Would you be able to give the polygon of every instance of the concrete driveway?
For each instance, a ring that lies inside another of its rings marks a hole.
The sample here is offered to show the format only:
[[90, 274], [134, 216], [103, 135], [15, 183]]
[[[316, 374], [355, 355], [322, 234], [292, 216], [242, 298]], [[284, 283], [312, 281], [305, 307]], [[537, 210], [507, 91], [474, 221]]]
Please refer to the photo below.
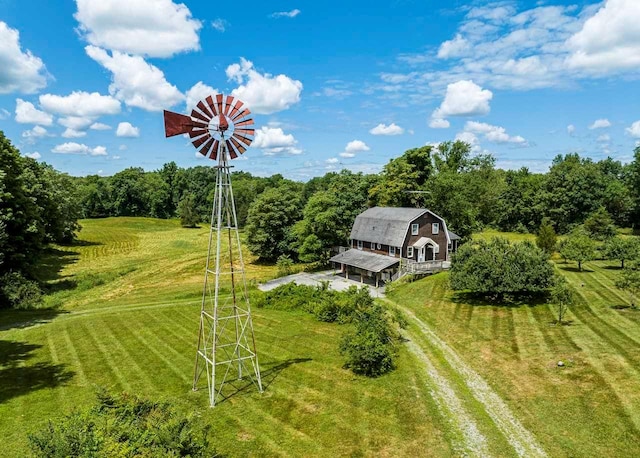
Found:
[[334, 290], [341, 291], [347, 290], [351, 286], [365, 287], [369, 289], [372, 297], [384, 297], [384, 287], [377, 287], [360, 283], [359, 281], [347, 280], [339, 275], [335, 274], [333, 270], [309, 273], [303, 272], [275, 279], [259, 285], [258, 288], [263, 291], [268, 291], [281, 285], [293, 282], [299, 285], [319, 286], [324, 281], [329, 282], [329, 287]]

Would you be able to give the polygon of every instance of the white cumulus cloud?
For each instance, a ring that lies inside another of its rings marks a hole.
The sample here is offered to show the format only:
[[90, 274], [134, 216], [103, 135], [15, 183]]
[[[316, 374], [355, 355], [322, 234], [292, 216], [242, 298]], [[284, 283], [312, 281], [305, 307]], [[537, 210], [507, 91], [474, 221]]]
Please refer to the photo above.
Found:
[[20, 44], [19, 32], [15, 29], [10, 28], [5, 22], [0, 21], [0, 64], [0, 94], [4, 94], [16, 92], [27, 93], [34, 93], [46, 86], [47, 72], [44, 64], [40, 58], [34, 55], [28, 50], [23, 51]]
[[436, 57], [445, 59], [453, 57], [458, 57], [465, 54], [471, 47], [469, 42], [463, 37], [459, 34], [457, 34], [454, 39], [443, 42], [440, 46]]
[[607, 73], [615, 70], [626, 69], [636, 69], [640, 63], [640, 30], [638, 26], [640, 22], [640, 3], [636, 0], [606, 0], [595, 14], [584, 22], [583, 27], [566, 42], [573, 52], [568, 58], [569, 67], [579, 68], [596, 73]]
[[140, 108], [149, 111], [160, 111], [165, 108], [169, 108], [184, 100], [184, 96], [175, 86], [168, 83], [163, 72], [156, 67], [148, 63], [141, 56], [133, 56], [114, 50], [111, 55], [103, 49], [91, 45], [84, 48], [87, 54], [93, 59], [111, 72], [113, 81], [109, 88], [109, 93], [129, 106]]
[[439, 129], [449, 128], [450, 127], [450, 123], [448, 120], [440, 118], [432, 118], [429, 122], [429, 127]]
[[112, 127], [108, 125], [103, 123], [96, 122], [92, 124], [91, 124], [89, 128], [93, 130], [110, 130], [111, 128]]
[[127, 122], [120, 122], [116, 130], [116, 137], [126, 137], [130, 138], [139, 137], [139, 127], [134, 127], [131, 123]]
[[270, 114], [287, 109], [292, 105], [298, 103], [303, 86], [301, 82], [282, 74], [275, 76], [266, 73], [262, 74], [255, 70], [253, 63], [241, 57], [240, 63], [233, 64], [227, 67], [226, 76], [241, 85], [232, 91], [233, 95], [238, 97], [249, 106], [254, 113], [261, 114]]
[[36, 160], [41, 158], [41, 154], [38, 152], [37, 151], [30, 153], [26, 153], [25, 156]]
[[387, 125], [381, 123], [369, 131], [373, 135], [382, 135], [389, 136], [400, 135], [404, 133], [404, 129], [394, 123]]
[[364, 142], [360, 140], [354, 140], [349, 142], [348, 142], [345, 148], [345, 151], [339, 154], [342, 157], [346, 158], [350, 158], [355, 157], [356, 153], [368, 151], [370, 150], [370, 147]]
[[89, 127], [92, 123], [94, 119], [80, 116], [67, 116], [69, 117], [59, 118], [58, 123], [68, 128], [78, 130], [84, 130]]
[[302, 153], [302, 150], [296, 147], [297, 141], [292, 134], [285, 134], [282, 128], [274, 128], [264, 126], [257, 130], [255, 138], [251, 146], [253, 147], [262, 149], [266, 155], [273, 155], [279, 153], [285, 153], [297, 155]]
[[201, 22], [192, 18], [192, 13], [184, 3], [177, 4], [169, 0], [76, 0], [78, 11], [73, 15], [80, 24], [79, 30], [83, 37], [92, 45], [129, 54], [144, 55], [151, 57], [169, 57], [177, 53], [201, 49], [198, 32], [202, 26]]
[[479, 86], [470, 80], [460, 80], [447, 86], [445, 97], [439, 108], [434, 111], [432, 115], [432, 119], [443, 119], [450, 116], [465, 116], [484, 115], [489, 113], [490, 107], [489, 103], [493, 96], [492, 92]]
[[56, 146], [51, 150], [53, 153], [64, 154], [77, 154], [81, 155], [102, 156], [107, 155], [107, 149], [103, 146], [97, 146], [93, 148], [90, 147], [85, 144], [81, 144], [73, 142], [68, 142]]
[[611, 125], [610, 121], [607, 119], [598, 119], [593, 122], [589, 127], [590, 130], [610, 127]]
[[66, 116], [85, 117], [97, 117], [103, 115], [110, 115], [119, 113], [121, 109], [120, 102], [111, 96], [106, 95], [102, 95], [97, 92], [90, 93], [82, 91], [75, 91], [66, 96], [61, 96], [50, 94], [44, 94], [39, 97], [40, 106], [48, 112]]
[[204, 100], [207, 96], [216, 94], [220, 91], [206, 84], [201, 81], [199, 81], [186, 92], [186, 112], [190, 112], [196, 105], [199, 101]]
[[22, 132], [22, 137], [24, 138], [31, 139], [35, 139], [44, 137], [48, 135], [48, 130], [38, 125], [37, 125], [32, 128], [32, 129]]
[[635, 138], [640, 138], [640, 120], [635, 122], [630, 126], [631, 127], [626, 128], [626, 133], [630, 135]]
[[86, 131], [82, 131], [76, 130], [72, 128], [68, 128], [62, 133], [62, 137], [67, 138], [78, 138], [86, 136]]
[[468, 121], [465, 125], [464, 131], [483, 135], [486, 140], [495, 143], [510, 143], [525, 146], [527, 145], [527, 141], [521, 136], [512, 136], [506, 133], [506, 128], [485, 123], [472, 121]]
[[19, 123], [32, 124], [37, 124], [46, 126], [50, 126], [53, 121], [53, 116], [43, 111], [38, 110], [31, 102], [27, 102], [19, 98], [16, 100], [15, 121]]

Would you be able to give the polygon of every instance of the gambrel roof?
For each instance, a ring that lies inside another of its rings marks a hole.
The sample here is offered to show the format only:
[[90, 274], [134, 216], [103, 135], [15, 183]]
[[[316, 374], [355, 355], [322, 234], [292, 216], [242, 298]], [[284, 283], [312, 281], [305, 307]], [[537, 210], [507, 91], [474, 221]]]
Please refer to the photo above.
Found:
[[359, 240], [394, 246], [402, 246], [411, 222], [425, 213], [430, 210], [415, 208], [385, 207], [374, 207], [365, 211], [356, 217], [350, 236], [351, 240]]

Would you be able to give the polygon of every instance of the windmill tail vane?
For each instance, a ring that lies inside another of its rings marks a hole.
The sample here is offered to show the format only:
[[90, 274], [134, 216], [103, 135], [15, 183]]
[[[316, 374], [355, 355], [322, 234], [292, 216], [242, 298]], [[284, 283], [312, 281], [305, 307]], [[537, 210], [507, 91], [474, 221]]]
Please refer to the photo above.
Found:
[[216, 188], [214, 196], [203, 290], [193, 384], [193, 389], [197, 390], [202, 377], [206, 375], [209, 397], [209, 406], [213, 406], [246, 387], [236, 385], [248, 379], [262, 393], [262, 384], [257, 355], [234, 199], [228, 158], [234, 159], [245, 152], [252, 142], [255, 132], [253, 119], [249, 117], [251, 113], [244, 103], [234, 97], [218, 94], [199, 101], [188, 116], [164, 110], [165, 136], [187, 135], [199, 154], [218, 162], [216, 169]]

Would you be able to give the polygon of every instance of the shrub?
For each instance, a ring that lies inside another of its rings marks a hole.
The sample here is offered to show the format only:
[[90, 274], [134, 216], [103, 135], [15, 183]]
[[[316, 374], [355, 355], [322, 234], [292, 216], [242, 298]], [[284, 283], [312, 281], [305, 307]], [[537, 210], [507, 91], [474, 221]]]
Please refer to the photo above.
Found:
[[276, 265], [278, 269], [278, 276], [286, 276], [292, 274], [293, 261], [290, 256], [286, 255], [280, 255], [277, 260]]
[[345, 334], [340, 345], [341, 353], [346, 356], [345, 367], [350, 368], [354, 373], [371, 377], [378, 376], [393, 370], [395, 366], [396, 346], [397, 337], [383, 307], [378, 304], [372, 304], [371, 306], [359, 312], [355, 320], [355, 329]]
[[536, 241], [536, 245], [550, 255], [556, 247], [557, 240], [557, 236], [552, 224], [549, 218], [545, 217], [542, 221], [537, 234]]
[[28, 279], [18, 272], [9, 272], [0, 277], [0, 308], [4, 306], [19, 309], [27, 309], [36, 308], [42, 304], [42, 292], [38, 284], [34, 281]]
[[94, 407], [85, 411], [75, 411], [55, 421], [50, 420], [45, 428], [28, 436], [31, 450], [35, 456], [48, 458], [110, 456], [170, 457], [187, 456], [194, 458], [218, 456], [210, 447], [207, 439], [208, 429], [198, 425], [194, 418], [177, 414], [170, 404], [143, 399], [125, 394], [114, 396], [103, 390], [97, 394], [98, 401]]

